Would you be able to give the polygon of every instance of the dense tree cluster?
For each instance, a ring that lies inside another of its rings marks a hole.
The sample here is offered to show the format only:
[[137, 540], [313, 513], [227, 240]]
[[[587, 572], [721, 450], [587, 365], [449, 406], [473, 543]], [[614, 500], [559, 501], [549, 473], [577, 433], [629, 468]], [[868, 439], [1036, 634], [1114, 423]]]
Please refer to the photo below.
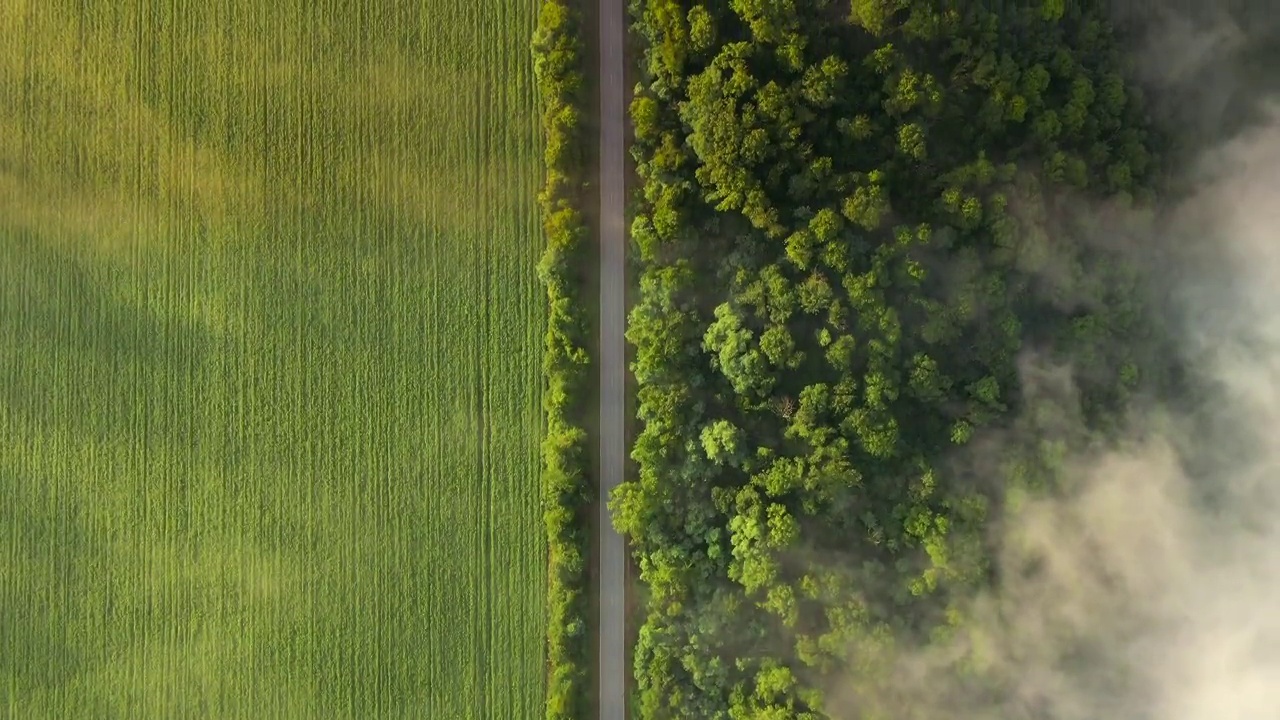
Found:
[[586, 532], [590, 486], [586, 433], [582, 425], [588, 366], [586, 301], [581, 292], [587, 233], [580, 205], [584, 197], [583, 137], [581, 115], [584, 99], [583, 50], [580, 12], [572, 0], [543, 0], [532, 47], [542, 106], [546, 176], [540, 200], [547, 245], [537, 270], [546, 289], [549, 309], [544, 351], [545, 386], [543, 396], [546, 425], [542, 446], [543, 468], [541, 483], [549, 556], [547, 639], [548, 682], [546, 708], [547, 720], [570, 720], [587, 716], [590, 640], [587, 630], [588, 604], [586, 561], [589, 543]]
[[[641, 428], [632, 453], [640, 472], [613, 497], [615, 523], [630, 539], [645, 584], [647, 605], [635, 655], [639, 715], [648, 718], [826, 718], [821, 688], [836, 673], [874, 684], [899, 638], [938, 639], [964, 628], [961, 598], [992, 577], [985, 528], [1013, 492], [1047, 482], [1064, 449], [1059, 439], [1009, 448], [994, 477], [977, 477], [947, 460], [1016, 417], [1040, 424], [1070, 412], [1088, 427], [1105, 428], [1152, 368], [1129, 341], [1148, 332], [1131, 270], [1082, 215], [1068, 211], [1073, 198], [1107, 198], [1115, 208], [1148, 204], [1157, 157], [1138, 89], [1126, 80], [1112, 34], [1099, 9], [1079, 2], [999, 3], [901, 0], [633, 0], [634, 28], [645, 43], [642, 79], [631, 106], [642, 191], [631, 234], [641, 264], [640, 297], [629, 321]], [[1025, 393], [1019, 360], [1033, 351], [1048, 359], [1069, 357], [1077, 393], [1071, 407]]]

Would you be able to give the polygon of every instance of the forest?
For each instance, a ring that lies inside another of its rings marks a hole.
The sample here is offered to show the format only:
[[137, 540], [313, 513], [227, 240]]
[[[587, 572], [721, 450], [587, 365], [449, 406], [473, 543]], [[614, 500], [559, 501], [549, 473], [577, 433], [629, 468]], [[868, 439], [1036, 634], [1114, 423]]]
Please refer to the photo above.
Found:
[[[1141, 278], [1104, 213], [1072, 213], [1085, 200], [1133, 223], [1157, 198], [1169, 144], [1153, 122], [1141, 87], [1131, 79], [1117, 34], [1099, 3], [908, 0], [632, 0], [632, 21], [645, 54], [631, 109], [638, 180], [631, 231], [641, 287], [628, 322], [640, 424], [632, 452], [637, 474], [612, 497], [615, 523], [630, 541], [644, 587], [635, 653], [636, 711], [644, 718], [825, 718], [832, 713], [823, 692], [837, 676], [867, 691], [858, 717], [890, 717], [890, 705], [875, 706], [897, 646], [941, 643], [966, 630], [965, 599], [997, 574], [988, 529], [1011, 505], [1058, 482], [1060, 463], [1073, 446], [1104, 441], [1139, 394], [1177, 381], [1139, 286]], [[1067, 367], [1072, 394], [1034, 392], [1026, 370], [1030, 362]], [[994, 695], [1005, 692], [973, 656], [952, 659], [968, 693]], [[982, 467], [958, 461], [971, 447], [1016, 425], [1021, 431]]]

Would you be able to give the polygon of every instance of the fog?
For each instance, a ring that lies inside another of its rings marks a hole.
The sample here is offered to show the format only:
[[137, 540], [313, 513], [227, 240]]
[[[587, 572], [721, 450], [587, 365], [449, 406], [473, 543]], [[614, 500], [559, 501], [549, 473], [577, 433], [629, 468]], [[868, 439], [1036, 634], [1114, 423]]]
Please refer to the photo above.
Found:
[[[1280, 426], [1280, 113], [1272, 104], [1272, 93], [1243, 68], [1247, 57], [1270, 39], [1221, 17], [1209, 23], [1165, 13], [1141, 49], [1138, 66], [1164, 120], [1182, 122], [1195, 146], [1183, 148], [1176, 171], [1180, 196], [1132, 251], [1159, 284], [1160, 312], [1177, 335], [1178, 351], [1208, 391], [1194, 408], [1139, 402], [1124, 429], [1102, 448], [1068, 456], [1061, 492], [1016, 504], [994, 529], [999, 582], [965, 605], [969, 632], [926, 649], [900, 648], [900, 659], [875, 692], [846, 679], [828, 690], [828, 712], [837, 719], [874, 717], [1072, 720], [1257, 720], [1280, 717]], [[1069, 369], [1027, 354], [1023, 364], [1024, 393], [1069, 409], [1075, 401]], [[972, 463], [990, 461], [1021, 433], [1073, 435], [1069, 411], [1057, 427], [1017, 430], [974, 444]], [[962, 678], [976, 674], [993, 681], [978, 691]]]

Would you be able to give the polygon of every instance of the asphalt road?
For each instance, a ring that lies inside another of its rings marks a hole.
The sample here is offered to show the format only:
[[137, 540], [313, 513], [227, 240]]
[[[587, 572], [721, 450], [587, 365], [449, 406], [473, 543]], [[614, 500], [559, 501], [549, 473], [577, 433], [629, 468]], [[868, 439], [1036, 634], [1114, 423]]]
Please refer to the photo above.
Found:
[[600, 389], [599, 398], [600, 475], [599, 480], [599, 644], [598, 648], [599, 720], [625, 720], [625, 661], [624, 614], [626, 561], [624, 540], [613, 527], [607, 503], [611, 490], [621, 483], [625, 463], [624, 420], [625, 342], [625, 253], [624, 196], [625, 109], [624, 100], [624, 0], [599, 0], [599, 144], [600, 251], [599, 348]]

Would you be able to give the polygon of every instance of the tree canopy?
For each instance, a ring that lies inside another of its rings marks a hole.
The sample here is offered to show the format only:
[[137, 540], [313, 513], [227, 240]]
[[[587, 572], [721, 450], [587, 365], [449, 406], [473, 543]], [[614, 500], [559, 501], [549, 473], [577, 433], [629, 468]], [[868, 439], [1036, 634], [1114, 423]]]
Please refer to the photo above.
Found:
[[870, 683], [896, 639], [942, 636], [965, 623], [959, 603], [994, 573], [984, 532], [1011, 490], [1049, 483], [1062, 449], [1052, 441], [1009, 451], [998, 477], [975, 478], [946, 460], [1027, 407], [1018, 363], [1027, 351], [1071, 359], [1079, 407], [1042, 406], [1026, 416], [1078, 413], [1090, 427], [1106, 428], [1154, 366], [1129, 340], [1152, 332], [1135, 297], [1133, 270], [1068, 209], [1073, 197], [1105, 198], [1119, 208], [1151, 202], [1160, 148], [1101, 11], [1087, 3], [951, 3], [938, 0], [636, 0], [635, 28], [645, 43], [644, 75], [631, 106], [641, 193], [631, 233], [641, 265], [640, 296], [629, 323], [642, 427], [633, 449], [639, 476], [620, 487], [613, 501], [615, 523], [630, 539], [646, 588], [647, 606], [634, 658], [641, 716], [653, 718], [824, 718], [823, 678], [854, 669]]

